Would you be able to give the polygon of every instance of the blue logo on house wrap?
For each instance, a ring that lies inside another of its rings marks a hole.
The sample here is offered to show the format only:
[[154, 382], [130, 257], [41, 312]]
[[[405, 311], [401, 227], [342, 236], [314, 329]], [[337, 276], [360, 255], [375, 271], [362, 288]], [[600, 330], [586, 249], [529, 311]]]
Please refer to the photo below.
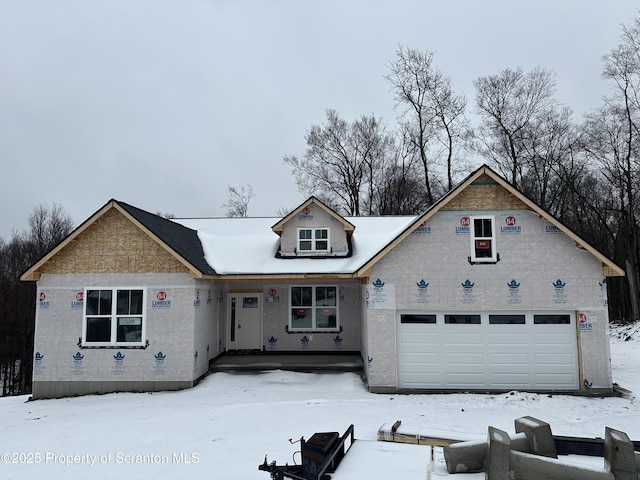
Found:
[[426, 292], [427, 289], [429, 285], [430, 284], [423, 279], [420, 280], [420, 281], [416, 283], [417, 286], [420, 292]]
[[40, 352], [36, 352], [34, 358], [36, 362], [40, 362], [42, 361], [44, 357]]
[[267, 339], [268, 344], [273, 347], [274, 346], [276, 345], [278, 339], [276, 337], [272, 336]]
[[113, 357], [116, 363], [119, 363], [123, 361], [125, 357], [126, 356], [121, 353], [122, 352], [118, 352], [115, 356], [114, 354]]
[[166, 354], [163, 354], [163, 352], [159, 351], [154, 357], [157, 364], [163, 363], [166, 358]]
[[342, 345], [343, 339], [340, 335], [336, 335], [333, 340], [335, 345], [336, 346], [338, 347]]
[[84, 355], [83, 355], [78, 351], [77, 353], [73, 355], [74, 362], [78, 363], [82, 361], [84, 357]]
[[305, 336], [302, 337], [301, 340], [302, 345], [306, 347], [307, 346], [308, 346], [310, 341], [309, 337], [305, 335]]
[[520, 285], [521, 284], [514, 279], [512, 279], [507, 285], [511, 293], [517, 293]]
[[473, 289], [474, 285], [474, 283], [469, 280], [471, 279], [466, 279], [465, 282], [461, 283], [462, 288], [464, 293], [471, 293]]
[[380, 280], [382, 279], [378, 278], [377, 280], [372, 283], [373, 287], [374, 287], [374, 291], [379, 292], [383, 290], [385, 283]]
[[564, 292], [564, 288], [566, 285], [566, 283], [562, 281], [562, 280], [558, 278], [553, 284], [554, 290], [555, 288], [556, 293], [562, 293]]

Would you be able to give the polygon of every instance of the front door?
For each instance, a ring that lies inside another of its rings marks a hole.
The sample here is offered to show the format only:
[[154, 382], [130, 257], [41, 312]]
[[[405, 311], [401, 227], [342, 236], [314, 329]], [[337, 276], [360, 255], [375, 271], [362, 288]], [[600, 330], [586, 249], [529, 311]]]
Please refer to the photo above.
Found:
[[233, 350], [254, 350], [262, 348], [262, 322], [261, 293], [233, 293], [229, 295], [229, 348]]

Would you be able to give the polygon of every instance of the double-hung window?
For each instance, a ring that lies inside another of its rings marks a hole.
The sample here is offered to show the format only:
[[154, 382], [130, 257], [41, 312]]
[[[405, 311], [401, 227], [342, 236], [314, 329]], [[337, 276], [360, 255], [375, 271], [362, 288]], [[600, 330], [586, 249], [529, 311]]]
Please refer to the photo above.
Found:
[[144, 346], [145, 339], [146, 293], [145, 288], [87, 288], [84, 295], [85, 303], [83, 322], [83, 328], [82, 345], [87, 346]]
[[334, 331], [338, 329], [338, 321], [337, 286], [292, 286], [290, 289], [290, 315], [289, 330], [293, 331], [297, 330], [302, 331]]
[[325, 253], [329, 251], [329, 232], [327, 228], [298, 228], [298, 251], [302, 253], [308, 252], [311, 253]]
[[474, 216], [470, 218], [471, 234], [471, 261], [475, 263], [495, 263], [497, 260], [496, 246], [495, 219], [493, 216]]

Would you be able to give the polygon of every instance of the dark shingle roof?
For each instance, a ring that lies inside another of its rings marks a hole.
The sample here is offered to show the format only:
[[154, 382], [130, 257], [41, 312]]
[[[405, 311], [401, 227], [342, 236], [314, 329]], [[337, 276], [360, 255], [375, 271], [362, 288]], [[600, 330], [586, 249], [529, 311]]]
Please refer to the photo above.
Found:
[[186, 261], [195, 267], [197, 270], [206, 275], [213, 275], [217, 273], [206, 261], [203, 248], [196, 231], [162, 217], [140, 209], [131, 205], [116, 200], [117, 204], [148, 229]]

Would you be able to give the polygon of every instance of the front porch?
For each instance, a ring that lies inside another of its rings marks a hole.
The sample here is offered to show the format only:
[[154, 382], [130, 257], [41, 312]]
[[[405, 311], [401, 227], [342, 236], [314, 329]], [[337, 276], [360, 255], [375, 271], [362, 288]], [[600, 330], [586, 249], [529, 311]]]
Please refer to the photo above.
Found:
[[209, 372], [252, 372], [274, 370], [283, 370], [301, 372], [348, 372], [363, 373], [363, 361], [359, 352], [323, 353], [304, 353], [294, 352], [288, 353], [284, 352], [240, 351], [238, 352], [227, 352], [210, 361]]

